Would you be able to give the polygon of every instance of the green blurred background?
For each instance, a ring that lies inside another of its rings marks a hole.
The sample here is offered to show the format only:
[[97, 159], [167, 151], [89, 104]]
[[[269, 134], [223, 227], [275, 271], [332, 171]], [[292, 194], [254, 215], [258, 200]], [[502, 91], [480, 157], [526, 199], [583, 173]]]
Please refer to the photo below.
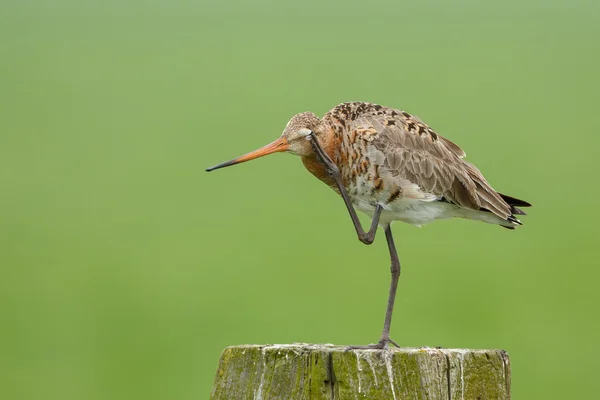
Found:
[[278, 155], [206, 175], [204, 168], [254, 149], [277, 138], [292, 114], [310, 110], [320, 115], [342, 101], [365, 100], [407, 110], [462, 146], [496, 189], [534, 203], [524, 227], [515, 231], [463, 220], [443, 221], [420, 229], [402, 224], [393, 225], [403, 268], [391, 337], [404, 345], [506, 349], [511, 356], [515, 399], [579, 399], [598, 394], [598, 262], [594, 247], [598, 245], [598, 123], [600, 52], [600, 4], [590, 1], [511, 1], [501, 4], [473, 1], [369, 2], [353, 0], [285, 2], [270, 0], [247, 2], [160, 1], [60, 1], [3, 1], [0, 7], [0, 324], [0, 399], [207, 399], [221, 350], [228, 345], [250, 343], [326, 342], [340, 344], [367, 344], [379, 338], [389, 282], [388, 255], [383, 235], [372, 247], [359, 244], [341, 199], [305, 171], [298, 157]]

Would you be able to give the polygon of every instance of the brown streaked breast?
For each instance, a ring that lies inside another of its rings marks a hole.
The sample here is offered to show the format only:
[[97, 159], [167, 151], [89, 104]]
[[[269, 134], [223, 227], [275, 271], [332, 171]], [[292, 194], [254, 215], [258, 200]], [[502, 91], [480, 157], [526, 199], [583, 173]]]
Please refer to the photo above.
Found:
[[333, 180], [327, 173], [325, 168], [315, 155], [313, 155], [306, 157], [301, 157], [302, 162], [307, 170], [316, 177], [323, 182], [334, 189], [338, 189], [337, 188], [334, 178]]

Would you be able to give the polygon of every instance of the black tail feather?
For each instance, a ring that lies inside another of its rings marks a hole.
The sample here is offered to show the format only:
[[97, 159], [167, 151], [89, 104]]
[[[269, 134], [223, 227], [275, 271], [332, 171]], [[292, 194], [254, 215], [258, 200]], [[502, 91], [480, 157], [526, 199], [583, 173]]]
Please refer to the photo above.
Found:
[[528, 215], [525, 212], [518, 208], [513, 206], [511, 206], [511, 211], [513, 215]]
[[529, 203], [523, 200], [518, 199], [501, 193], [498, 193], [502, 198], [507, 203], [512, 206], [526, 207], [530, 207], [533, 206]]
[[513, 215], [526, 215], [526, 213], [518, 207], [529, 207], [533, 206], [529, 203], [523, 200], [518, 199], [501, 193], [498, 193], [502, 198], [505, 202], [511, 206], [511, 211]]
[[514, 224], [518, 225], [522, 225], [522, 223], [513, 215], [509, 216], [506, 220]]

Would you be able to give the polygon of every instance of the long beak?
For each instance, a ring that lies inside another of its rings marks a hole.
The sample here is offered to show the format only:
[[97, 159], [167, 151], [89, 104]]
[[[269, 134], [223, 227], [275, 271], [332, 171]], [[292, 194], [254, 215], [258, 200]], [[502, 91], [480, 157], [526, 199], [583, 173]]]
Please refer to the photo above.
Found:
[[234, 159], [214, 166], [206, 169], [207, 173], [208, 172], [221, 168], [241, 163], [274, 153], [286, 151], [288, 149], [289, 145], [286, 139], [282, 137], [269, 144], [261, 148], [247, 154]]

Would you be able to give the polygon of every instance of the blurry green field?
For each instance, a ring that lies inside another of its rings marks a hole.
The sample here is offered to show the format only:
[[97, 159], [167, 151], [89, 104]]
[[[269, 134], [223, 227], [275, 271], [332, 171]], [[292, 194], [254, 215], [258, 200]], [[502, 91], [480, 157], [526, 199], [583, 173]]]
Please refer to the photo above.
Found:
[[156, 1], [121, 2], [61, 1], [0, 4], [0, 367], [0, 399], [207, 399], [220, 352], [225, 346], [246, 343], [326, 342], [340, 344], [364, 344], [375, 341], [380, 333], [389, 281], [388, 256], [383, 236], [371, 247], [358, 242], [341, 199], [305, 171], [298, 157], [278, 155], [206, 175], [204, 168], [262, 146], [277, 137], [293, 113], [312, 110], [320, 115], [342, 101], [363, 100], [406, 109], [464, 148], [496, 189], [534, 203], [523, 228], [515, 231], [463, 220], [443, 221], [420, 229], [398, 223], [393, 226], [403, 268], [391, 337], [404, 345], [507, 349], [512, 359], [514, 399], [584, 399], [599, 391], [596, 342], [599, 336], [598, 199], [600, 8], [597, 2], [535, 1], [484, 5], [474, 1], [374, 2], [350, 1], [256, 2]]

